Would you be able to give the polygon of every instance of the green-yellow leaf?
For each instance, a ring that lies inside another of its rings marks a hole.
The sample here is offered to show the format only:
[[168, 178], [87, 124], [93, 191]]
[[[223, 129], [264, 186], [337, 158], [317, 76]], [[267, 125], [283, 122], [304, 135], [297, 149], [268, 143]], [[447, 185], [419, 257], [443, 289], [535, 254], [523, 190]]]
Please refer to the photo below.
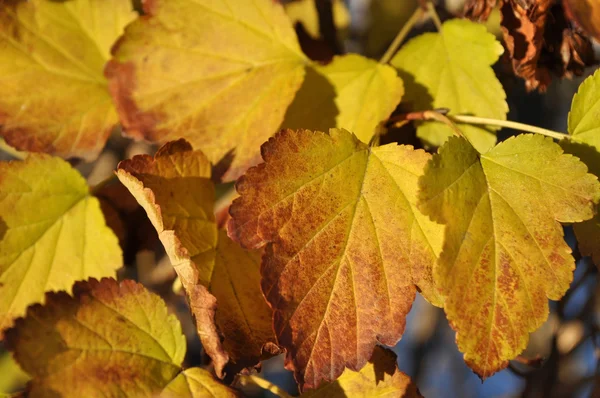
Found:
[[[568, 122], [568, 131], [572, 139], [563, 143], [563, 148], [568, 152], [578, 157], [587, 164], [591, 172], [598, 176], [600, 172], [600, 71], [596, 71], [593, 75], [587, 78], [580, 86], [572, 101]], [[600, 218], [597, 214], [593, 219], [580, 223], [575, 224], [573, 228], [577, 238], [581, 254], [591, 256], [596, 265], [600, 265]]]
[[21, 369], [9, 352], [4, 352], [0, 357], [0, 373], [2, 376], [0, 379], [0, 398], [4, 393], [8, 396], [13, 392], [23, 388], [29, 379], [28, 375]]
[[203, 398], [207, 397], [224, 398], [233, 398], [241, 396], [233, 390], [215, 380], [209, 372], [200, 368], [190, 368], [180, 373], [174, 380], [170, 382], [160, 394], [160, 398]]
[[582, 255], [591, 256], [594, 263], [598, 266], [600, 266], [600, 215], [596, 214], [591, 220], [588, 220], [581, 223], [574, 224], [573, 228], [578, 242], [578, 249]]
[[219, 231], [215, 222], [214, 209], [215, 189], [210, 177], [210, 163], [200, 151], [194, 151], [184, 139], [166, 144], [160, 149], [154, 158], [144, 155], [120, 163], [117, 175], [145, 210], [154, 225], [187, 294], [195, 317], [199, 335], [208, 354], [214, 360], [216, 373], [221, 376], [223, 367], [230, 360], [235, 371], [258, 363], [265, 345], [271, 350], [274, 339], [271, 323], [271, 311], [260, 293], [260, 253], [256, 251], [246, 251], [230, 240], [224, 231]]
[[573, 98], [568, 119], [568, 131], [575, 141], [590, 145], [600, 152], [600, 69], [585, 80], [579, 87], [578, 91]]
[[332, 127], [343, 128], [354, 132], [361, 141], [368, 143], [374, 134], [379, 123], [388, 118], [399, 103], [403, 93], [403, 86], [394, 69], [390, 67], [356, 54], [335, 57], [332, 62], [324, 66], [315, 66], [308, 69], [304, 82], [287, 112], [282, 127], [293, 129], [304, 128], [325, 131]]
[[144, 2], [146, 15], [128, 26], [125, 34], [114, 51], [114, 58], [109, 64], [106, 71], [123, 125], [130, 136], [163, 143], [181, 137], [185, 138], [206, 154], [211, 162], [232, 162], [224, 178], [231, 181], [241, 174], [257, 158], [259, 145], [275, 132], [282, 122], [286, 110], [303, 80], [306, 58], [301, 52], [294, 30], [281, 5], [271, 0], [231, 0], [223, 1], [201, 0], [154, 0]]
[[122, 264], [121, 250], [117, 239], [106, 224], [97, 199], [89, 194], [88, 187], [83, 177], [65, 161], [42, 154], [33, 154], [23, 161], [0, 162], [0, 331], [11, 325], [14, 319], [23, 315], [30, 304], [42, 302], [46, 291], [55, 290], [69, 290], [75, 281], [92, 277], [114, 276], [116, 271]]
[[376, 346], [368, 363], [359, 371], [348, 369], [334, 382], [326, 384], [318, 389], [301, 395], [302, 398], [327, 398], [362, 397], [366, 398], [373, 397], [394, 397], [413, 398], [422, 397], [416, 386], [406, 374], [398, 370], [396, 356], [391, 350]]
[[[497, 61], [503, 50], [502, 46], [484, 26], [467, 20], [453, 19], [444, 23], [440, 33], [428, 33], [420, 35], [403, 46], [390, 63], [398, 69], [406, 87], [405, 101], [411, 103], [414, 110], [426, 110], [434, 108], [450, 108], [450, 114], [471, 114], [477, 116], [505, 120], [508, 109], [503, 88], [490, 66]], [[495, 144], [496, 138], [493, 127], [484, 128], [460, 123], [459, 127], [479, 151], [484, 153]], [[430, 145], [441, 146], [453, 132], [449, 127], [436, 122], [425, 122], [418, 127], [417, 133], [420, 138]]]
[[8, 346], [19, 364], [32, 378], [29, 395], [33, 397], [61, 396], [66, 397], [133, 397], [150, 396], [160, 392], [180, 372], [186, 349], [186, 342], [176, 316], [168, 314], [166, 306], [160, 297], [146, 290], [142, 285], [130, 280], [119, 283], [112, 279], [104, 278], [100, 282], [93, 280], [75, 283], [72, 297], [63, 292], [47, 294], [45, 305], [36, 305], [29, 308], [26, 317], [18, 320], [13, 328], [6, 332]]
[[118, 121], [103, 73], [104, 67], [110, 56], [110, 48], [122, 32], [125, 25], [136, 17], [129, 0], [32, 0], [28, 1], [0, 1], [0, 133], [10, 145], [21, 150], [50, 153], [64, 157], [79, 157], [92, 160], [104, 146], [111, 129]]
[[261, 268], [263, 292], [274, 310], [274, 324], [278, 342], [287, 349], [288, 359], [295, 369], [297, 379], [305, 388], [314, 388], [341, 375], [345, 366], [358, 371], [366, 364], [377, 342], [394, 346], [404, 330], [405, 318], [414, 298], [416, 282], [428, 299], [439, 304], [439, 298], [432, 284], [431, 270], [441, 247], [443, 227], [429, 220], [416, 209], [417, 182], [429, 157], [424, 151], [393, 144], [371, 149], [346, 130], [331, 129], [330, 133], [284, 130], [262, 146], [261, 151], [265, 163], [249, 170], [237, 183], [236, 187], [241, 196], [233, 202], [230, 211], [229, 234], [246, 247], [255, 248], [267, 244]]
[[430, 161], [420, 182], [419, 208], [434, 220], [447, 224], [443, 250], [434, 272], [436, 284], [444, 296], [444, 307], [448, 320], [457, 332], [457, 343], [468, 365], [483, 378], [507, 366], [509, 360], [520, 354], [528, 342], [528, 334], [541, 326], [548, 316], [548, 299], [559, 300], [571, 283], [574, 263], [569, 246], [564, 242], [561, 222], [569, 223], [590, 219], [594, 213], [593, 207], [600, 197], [600, 185], [595, 176], [588, 174], [586, 166], [575, 157], [564, 154], [561, 148], [549, 138], [538, 135], [522, 135], [503, 142], [481, 156], [465, 139], [452, 137]]

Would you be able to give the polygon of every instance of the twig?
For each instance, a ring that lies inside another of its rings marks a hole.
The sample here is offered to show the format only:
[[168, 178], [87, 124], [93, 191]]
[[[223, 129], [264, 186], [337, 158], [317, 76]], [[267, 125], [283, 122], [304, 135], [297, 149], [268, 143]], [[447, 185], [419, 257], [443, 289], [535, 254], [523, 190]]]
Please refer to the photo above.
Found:
[[540, 368], [544, 362], [544, 358], [538, 355], [533, 358], [527, 358], [520, 355], [513, 359], [513, 361], [514, 361], [530, 367], [536, 368]]
[[320, 34], [325, 42], [331, 49], [333, 53], [338, 55], [343, 53], [344, 51], [342, 44], [338, 41], [337, 32], [334, 20], [333, 11], [333, 5], [332, 0], [315, 0], [315, 3], [318, 14]]
[[431, 1], [427, 3], [427, 7], [428, 13], [432, 19], [438, 31], [441, 31], [442, 28], [442, 24], [438, 14], [437, 13], [435, 9], [435, 6]]
[[413, 28], [418, 21], [422, 18], [425, 12], [421, 7], [417, 7], [417, 8], [408, 20], [403, 26], [394, 39], [380, 60], [380, 64], [385, 64], [389, 62], [393, 56], [397, 51], [400, 45], [404, 40], [408, 34]]
[[504, 127], [534, 133], [545, 135], [560, 140], [567, 139], [571, 139], [571, 136], [566, 134], [526, 124], [511, 121], [487, 118], [465, 115], [453, 115], [448, 117], [456, 122], [480, 125], [486, 125]]
[[423, 121], [432, 120], [436, 121], [441, 122], [449, 126], [453, 131], [455, 135], [464, 138], [468, 140], [464, 135], [460, 129], [454, 124], [454, 122], [442, 113], [442, 110], [428, 110], [426, 111], [412, 112], [400, 115], [389, 119], [389, 121], [410, 120], [414, 120]]

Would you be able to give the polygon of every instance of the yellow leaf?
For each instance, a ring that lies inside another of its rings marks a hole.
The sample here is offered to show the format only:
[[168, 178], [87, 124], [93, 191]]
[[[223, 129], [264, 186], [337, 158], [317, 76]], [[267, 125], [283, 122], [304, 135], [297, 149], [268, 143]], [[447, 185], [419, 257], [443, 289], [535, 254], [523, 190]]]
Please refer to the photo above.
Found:
[[597, 213], [591, 220], [588, 220], [581, 223], [574, 224], [573, 228], [578, 242], [578, 248], [581, 254], [587, 256], [591, 256], [593, 261], [596, 266], [600, 266], [600, 217]]
[[320, 397], [327, 398], [362, 397], [366, 398], [373, 397], [394, 397], [413, 398], [422, 397], [416, 386], [406, 374], [398, 370], [396, 355], [391, 351], [382, 347], [376, 346], [372, 356], [368, 363], [359, 371], [354, 371], [350, 369], [346, 369], [339, 379], [334, 382], [325, 385], [316, 390], [308, 392], [300, 396], [303, 398], [316, 398]]
[[538, 135], [521, 135], [503, 142], [482, 156], [465, 140], [454, 137], [449, 140], [430, 161], [420, 182], [419, 208], [433, 219], [447, 224], [443, 250], [434, 272], [435, 281], [445, 298], [444, 307], [448, 320], [457, 332], [458, 347], [464, 353], [467, 364], [484, 379], [503, 368], [526, 347], [529, 333], [541, 326], [548, 316], [548, 299], [559, 300], [571, 283], [574, 263], [569, 246], [564, 242], [561, 222], [576, 222], [592, 218], [594, 205], [600, 197], [600, 185], [595, 176], [588, 174], [586, 166], [575, 157], [564, 154], [561, 148], [549, 138]]
[[293, 129], [304, 128], [327, 131], [331, 127], [343, 128], [354, 132], [361, 141], [368, 143], [374, 134], [378, 124], [389, 117], [399, 103], [403, 93], [403, 86], [394, 69], [390, 67], [356, 54], [349, 54], [335, 57], [328, 65], [309, 68], [304, 82], [287, 112], [282, 127]]
[[[505, 120], [508, 107], [505, 100], [506, 96], [502, 87], [490, 65], [496, 62], [504, 48], [484, 26], [467, 20], [453, 19], [444, 23], [440, 33], [428, 33], [420, 35], [403, 46], [390, 63], [398, 69], [406, 87], [405, 101], [413, 104], [414, 110], [426, 110], [434, 108], [449, 108], [451, 114], [472, 114], [476, 116]], [[484, 128], [460, 123], [459, 127], [474, 145], [477, 150], [484, 153], [496, 143], [495, 127]], [[434, 146], [441, 146], [453, 132], [449, 127], [435, 122], [425, 122], [418, 127], [417, 135], [427, 143]]]
[[261, 150], [265, 163], [251, 169], [238, 180], [236, 187], [241, 196], [233, 202], [230, 211], [229, 234], [245, 247], [256, 248], [268, 243], [262, 262], [262, 290], [274, 310], [274, 324], [278, 342], [288, 350], [288, 360], [295, 368], [297, 380], [307, 388], [314, 388], [323, 382], [337, 378], [345, 368], [360, 369], [367, 363], [377, 342], [394, 346], [404, 330], [405, 317], [412, 304], [416, 282], [430, 300], [439, 300], [432, 285], [431, 270], [440, 248], [443, 228], [420, 214], [415, 206], [418, 177], [429, 157], [424, 151], [394, 144], [371, 149], [347, 131], [332, 129], [330, 133], [284, 130], [262, 146]]
[[233, 181], [256, 159], [258, 146], [276, 131], [304, 76], [304, 66], [307, 60], [300, 50], [295, 33], [281, 5], [271, 0], [210, 1], [206, 0], [155, 0], [144, 3], [146, 15], [130, 25], [114, 51], [114, 58], [109, 64], [106, 71], [122, 122], [129, 135], [162, 143], [183, 137], [205, 152], [211, 162], [232, 162], [224, 179]]
[[[314, 0], [296, 0], [284, 4], [285, 11], [293, 24], [300, 22], [304, 27], [306, 31], [312, 38], [317, 39], [320, 37], [320, 31], [318, 11]], [[350, 13], [343, 0], [332, 0], [332, 6], [333, 20], [338, 34], [349, 27], [351, 18]]]
[[576, 142], [580, 142], [591, 146], [600, 152], [600, 69], [591, 76], [586, 79], [580, 86], [572, 101], [571, 108], [568, 119], [568, 129], [569, 133]]
[[9, 352], [4, 352], [0, 357], [0, 373], [2, 376], [0, 379], [0, 398], [4, 393], [7, 397], [11, 395], [11, 393], [23, 388], [29, 379], [28, 375], [21, 369]]
[[[117, 175], [145, 210], [157, 231], [162, 242], [189, 298], [192, 311], [196, 317], [198, 332], [206, 351], [215, 363], [215, 371], [220, 376], [226, 363], [230, 360], [236, 370], [256, 364], [261, 357], [263, 346], [267, 343], [269, 350], [274, 339], [271, 323], [271, 312], [260, 292], [259, 273], [260, 253], [256, 251], [246, 251], [230, 240], [223, 231], [219, 232], [213, 215], [215, 188], [210, 179], [210, 163], [200, 151], [193, 151], [188, 142], [180, 140], [166, 144], [160, 149], [154, 158], [144, 155], [120, 163]], [[224, 334], [224, 342], [220, 338], [220, 334]], [[215, 315], [216, 304], [219, 310]]]
[[160, 398], [202, 398], [206, 397], [225, 398], [232, 398], [241, 396], [238, 393], [215, 380], [209, 372], [200, 368], [190, 368], [182, 372], [169, 384], [165, 388], [160, 395]]
[[[568, 129], [571, 139], [560, 142], [565, 151], [578, 157], [587, 164], [591, 172], [598, 176], [600, 175], [600, 71], [596, 71], [593, 75], [588, 77], [580, 86], [572, 101], [568, 122]], [[593, 219], [582, 223], [578, 223], [573, 226], [581, 254], [591, 256], [596, 266], [600, 265], [600, 218], [597, 214]]]
[[176, 316], [168, 314], [166, 306], [160, 297], [146, 290], [142, 285], [130, 280], [119, 283], [112, 279], [105, 278], [99, 282], [93, 279], [89, 281], [76, 283], [73, 288], [74, 298], [62, 292], [47, 294], [45, 306], [36, 305], [29, 308], [26, 317], [17, 320], [14, 328], [8, 330], [6, 334], [8, 346], [19, 364], [32, 377], [30, 396], [36, 397], [59, 396], [67, 397], [148, 396], [161, 391], [180, 371], [186, 348], [186, 342]]
[[41, 0], [25, 1], [3, 1], [0, 10], [0, 126], [0, 133], [10, 145], [21, 150], [50, 153], [64, 157], [79, 157], [89, 160], [94, 159], [103, 147], [111, 130], [118, 120], [103, 73], [104, 67], [110, 56], [110, 48], [122, 32], [125, 25], [136, 17], [129, 0], [71, 0], [63, 1]]
[[0, 162], [0, 331], [10, 326], [15, 318], [24, 314], [28, 305], [43, 301], [44, 292], [52, 290], [69, 290], [75, 281], [92, 277], [114, 276], [116, 269], [122, 265], [121, 251], [116, 237], [106, 225], [97, 199], [89, 195], [88, 187], [82, 176], [65, 161], [45, 155], [32, 154], [25, 161]]

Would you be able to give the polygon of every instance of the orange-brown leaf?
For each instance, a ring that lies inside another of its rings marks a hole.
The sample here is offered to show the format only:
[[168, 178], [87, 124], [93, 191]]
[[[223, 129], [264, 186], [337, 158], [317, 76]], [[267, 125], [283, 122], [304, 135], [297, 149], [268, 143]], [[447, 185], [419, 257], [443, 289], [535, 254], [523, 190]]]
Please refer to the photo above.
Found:
[[110, 55], [109, 51], [127, 23], [136, 17], [129, 0], [72, 0], [68, 1], [32, 0], [28, 1], [0, 1], [0, 134], [12, 146], [20, 150], [49, 153], [64, 157], [78, 157], [92, 160], [104, 146], [110, 132], [118, 120], [108, 89], [108, 84], [103, 75], [104, 66]]
[[247, 247], [259, 247], [267, 243], [261, 269], [263, 292], [274, 310], [274, 324], [278, 342], [288, 350], [287, 363], [295, 370], [297, 379], [304, 388], [312, 388], [338, 377], [346, 367], [357, 371], [366, 364], [377, 342], [393, 346], [404, 331], [405, 317], [411, 306], [415, 293], [414, 283], [418, 283], [430, 300], [437, 300], [437, 293], [431, 284], [431, 271], [443, 235], [441, 227], [420, 214], [415, 208], [417, 179], [430, 155], [407, 146], [388, 145], [371, 149], [348, 131], [333, 129], [329, 133], [284, 130], [262, 146], [264, 163], [250, 170], [236, 183], [240, 196], [230, 207], [232, 218], [228, 225], [230, 235]]
[[114, 59], [107, 65], [106, 72], [122, 123], [128, 135], [162, 143], [182, 137], [187, 139], [197, 148], [203, 150], [212, 163], [226, 164], [228, 170], [224, 176], [225, 180], [233, 180], [258, 158], [257, 149], [262, 142], [276, 132], [283, 119], [286, 110], [303, 80], [306, 58], [301, 52], [294, 30], [281, 5], [271, 0], [210, 1], [206, 0], [153, 0], [144, 2], [146, 15], [128, 26], [125, 34], [113, 51]]

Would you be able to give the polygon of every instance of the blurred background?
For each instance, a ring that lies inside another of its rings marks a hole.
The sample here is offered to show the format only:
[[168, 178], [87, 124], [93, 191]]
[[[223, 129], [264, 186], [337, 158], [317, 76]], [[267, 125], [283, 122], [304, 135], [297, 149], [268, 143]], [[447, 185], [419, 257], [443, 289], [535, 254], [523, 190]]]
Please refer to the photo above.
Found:
[[[406, 333], [393, 349], [397, 353], [399, 369], [411, 376], [425, 397], [579, 397], [600, 396], [598, 323], [600, 315], [600, 289], [597, 282], [597, 267], [587, 258], [579, 255], [571, 228], [565, 226], [565, 236], [575, 255], [577, 266], [571, 288], [560, 302], [552, 302], [549, 320], [530, 337], [530, 344], [520, 360], [511, 362], [509, 367], [482, 382], [465, 364], [455, 344], [455, 333], [449, 326], [442, 310], [434, 307], [418, 296], [408, 317]], [[174, 272], [152, 228], [139, 208], [120, 208], [113, 215], [108, 205], [115, 195], [122, 195], [118, 188], [109, 184], [100, 196], [107, 206], [106, 216], [123, 241], [132, 242], [125, 250], [127, 266], [121, 272], [121, 277], [137, 279], [160, 294], [181, 320], [188, 339], [188, 354], [185, 365], [190, 366], [209, 363], [204, 356], [183, 297], [179, 294]], [[355, 52], [379, 59], [400, 29], [418, 5], [418, 0], [333, 0], [333, 14], [339, 45], [347, 52]], [[501, 61], [494, 67], [505, 89], [510, 112], [507, 119], [565, 132], [572, 97], [585, 77], [594, 72], [595, 66], [586, 70], [583, 76], [571, 79], [553, 80], [546, 93], [527, 92], [524, 83]], [[152, 145], [123, 138], [116, 130], [101, 156], [93, 163], [76, 165], [91, 185], [99, 184], [111, 176], [119, 161], [143, 153], [151, 154], [157, 149]], [[313, 0], [283, 1], [289, 16], [294, 21], [305, 50], [315, 59], [326, 59], [332, 55], [331, 50], [319, 40], [319, 17]], [[279, 356], [264, 362], [261, 372], [262, 376], [293, 394], [298, 393], [292, 374], [283, 369], [283, 357]], [[7, 392], [21, 387], [26, 379], [6, 352], [0, 355], [0, 392]], [[384, 142], [398, 141], [420, 146], [413, 127], [409, 125], [391, 131], [383, 138]], [[438, 11], [442, 19], [461, 16], [465, 0], [439, 0]], [[499, 11], [495, 10], [486, 23], [489, 30], [501, 40]], [[423, 20], [408, 37], [436, 29], [431, 21]], [[228, 197], [232, 184], [218, 186], [217, 196]], [[11, 150], [4, 145], [0, 160], [12, 159]], [[498, 137], [502, 140], [516, 132], [502, 129]], [[600, 59], [600, 47], [594, 42], [596, 57]], [[252, 396], [261, 396], [250, 388], [245, 391]]]

